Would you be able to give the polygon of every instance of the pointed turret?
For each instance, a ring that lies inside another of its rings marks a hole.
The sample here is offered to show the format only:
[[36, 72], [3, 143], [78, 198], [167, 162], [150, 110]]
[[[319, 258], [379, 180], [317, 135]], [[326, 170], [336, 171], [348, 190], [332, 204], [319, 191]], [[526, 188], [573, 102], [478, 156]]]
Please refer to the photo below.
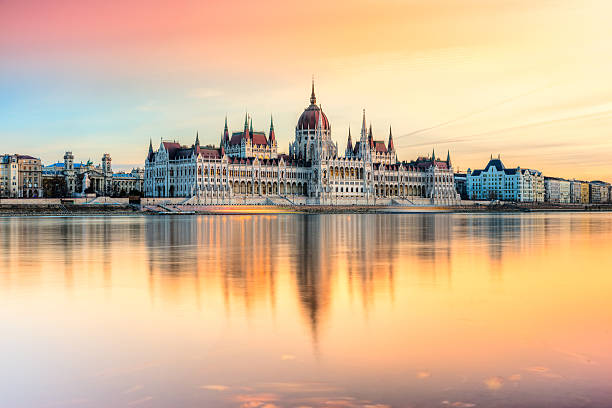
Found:
[[371, 148], [374, 148], [374, 142], [373, 138], [372, 125], [370, 124], [368, 135], [368, 143]]
[[312, 83], [312, 88], [310, 100], [311, 105], [315, 105], [316, 103], [315, 89], [314, 84], [314, 76], [313, 74]]
[[150, 160], [153, 154], [152, 140], [150, 137], [150, 143], [148, 153], [148, 159]]
[[273, 118], [271, 114], [270, 128], [268, 141], [269, 143], [269, 145], [273, 145], [275, 142], [276, 144], [274, 127], [273, 122]]
[[433, 163], [434, 161], [434, 164], [436, 159], [435, 154], [435, 148], [432, 149], [432, 154], [431, 159]]
[[447, 157], [446, 162], [448, 167], [452, 166], [451, 165], [450, 152], [450, 150], [448, 150], [447, 155]]
[[388, 147], [388, 151], [392, 151], [394, 150], [394, 146], [391, 127], [390, 125], [389, 134]]
[[365, 109], [363, 109], [363, 114], [361, 130], [361, 135], [364, 141], [366, 141], [365, 140], [367, 133], [366, 122]]
[[252, 118], [250, 119], [249, 134], [249, 139], [252, 139], [253, 137], [253, 129]]
[[197, 130], [196, 135], [196, 137], [194, 145], [196, 148], [200, 146], [199, 136], [199, 132]]
[[226, 114], [225, 121], [224, 130], [223, 134], [223, 138], [224, 142], [229, 142], [229, 133], [227, 120], [227, 116]]
[[347, 148], [347, 152], [351, 151], [351, 153], [353, 149], [352, 140], [350, 127], [349, 125], [348, 133]]
[[248, 133], [248, 126], [249, 122], [248, 113], [245, 113], [244, 131], [245, 135], [246, 137]]

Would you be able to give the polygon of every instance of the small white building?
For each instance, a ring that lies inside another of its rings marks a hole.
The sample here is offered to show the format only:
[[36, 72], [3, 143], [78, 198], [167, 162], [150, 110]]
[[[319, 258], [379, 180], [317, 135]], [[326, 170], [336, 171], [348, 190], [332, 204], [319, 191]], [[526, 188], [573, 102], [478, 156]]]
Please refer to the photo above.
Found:
[[545, 177], [544, 183], [545, 187], [545, 202], [566, 204], [571, 202], [571, 185], [570, 181], [564, 179], [553, 177]]
[[529, 169], [523, 169], [519, 167], [509, 169], [505, 167], [499, 156], [495, 160], [492, 156], [485, 169], [475, 170], [468, 169], [467, 175], [466, 186], [468, 198], [472, 200], [495, 200], [525, 202], [544, 202], [544, 179], [540, 171]]

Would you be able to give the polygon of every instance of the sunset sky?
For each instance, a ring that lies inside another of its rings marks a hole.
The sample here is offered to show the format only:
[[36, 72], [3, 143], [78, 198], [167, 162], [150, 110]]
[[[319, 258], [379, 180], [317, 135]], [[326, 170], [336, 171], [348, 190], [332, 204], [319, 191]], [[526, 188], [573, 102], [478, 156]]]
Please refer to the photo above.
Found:
[[279, 149], [286, 152], [299, 116], [308, 103], [311, 77], [315, 77], [318, 99], [331, 122], [332, 136], [344, 152], [349, 124], [356, 135], [364, 108], [377, 139], [386, 139], [391, 124], [400, 159], [409, 160], [435, 149], [440, 157], [450, 150], [456, 168], [482, 168], [491, 154], [500, 154], [506, 165], [536, 168], [551, 176], [612, 180], [612, 3], [608, 0], [498, 0], [222, 1], [57, 1], [0, 0], [0, 153], [25, 153], [40, 156], [46, 164], [61, 160], [64, 151], [73, 150], [77, 160], [99, 162], [104, 151], [112, 155], [115, 168], [142, 167], [150, 137], [156, 146], [162, 137], [192, 144], [197, 130], [203, 144], [219, 142], [226, 113], [231, 130], [240, 129], [246, 110], [253, 116], [254, 128], [267, 131], [273, 114]]

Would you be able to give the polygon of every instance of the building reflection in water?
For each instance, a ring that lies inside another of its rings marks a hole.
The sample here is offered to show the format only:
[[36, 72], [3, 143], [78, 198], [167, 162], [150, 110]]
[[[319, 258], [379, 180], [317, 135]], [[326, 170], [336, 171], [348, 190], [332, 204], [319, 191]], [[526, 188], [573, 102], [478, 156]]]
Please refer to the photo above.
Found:
[[382, 215], [280, 215], [179, 217], [158, 219], [146, 225], [145, 237], [147, 252], [150, 288], [152, 299], [164, 299], [179, 302], [192, 295], [198, 298], [207, 290], [222, 289], [227, 313], [241, 306], [248, 317], [254, 307], [266, 307], [273, 311], [277, 303], [277, 282], [280, 275], [290, 277], [300, 303], [304, 322], [308, 324], [314, 342], [333, 302], [332, 295], [340, 283], [345, 283], [351, 300], [360, 304], [365, 314], [376, 299], [392, 303], [395, 295], [394, 281], [399, 272], [414, 275], [421, 285], [450, 285], [452, 274], [452, 247], [454, 218], [446, 215], [390, 216]]

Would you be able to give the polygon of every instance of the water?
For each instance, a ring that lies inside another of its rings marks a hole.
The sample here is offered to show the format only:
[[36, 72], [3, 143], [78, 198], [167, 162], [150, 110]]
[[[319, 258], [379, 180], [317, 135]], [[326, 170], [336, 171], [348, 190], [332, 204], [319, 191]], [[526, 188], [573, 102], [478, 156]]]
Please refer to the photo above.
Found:
[[275, 215], [166, 217], [0, 218], [0, 407], [354, 407], [588, 407], [612, 406], [612, 214], [550, 214], [502, 215]]

